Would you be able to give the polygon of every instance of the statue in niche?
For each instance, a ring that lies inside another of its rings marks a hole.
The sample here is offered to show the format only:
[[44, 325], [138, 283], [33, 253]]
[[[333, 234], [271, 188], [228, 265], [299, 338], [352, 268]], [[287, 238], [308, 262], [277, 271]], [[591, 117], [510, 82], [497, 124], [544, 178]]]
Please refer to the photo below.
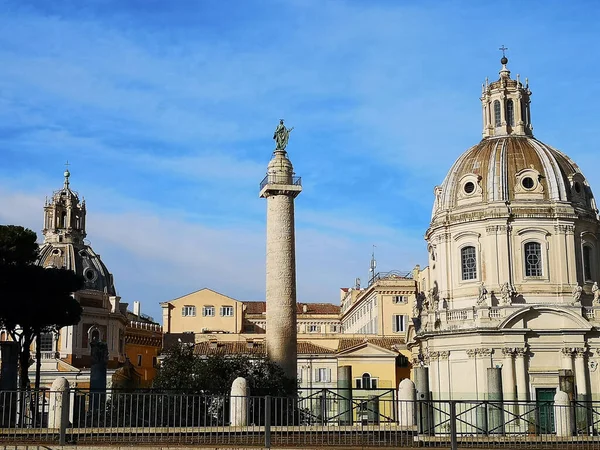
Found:
[[598, 286], [598, 282], [594, 282], [592, 289], [593, 299], [593, 305], [600, 305], [600, 287]]
[[479, 286], [479, 291], [477, 303], [476, 302], [477, 306], [484, 306], [486, 305], [487, 297], [488, 292], [483, 282], [481, 282]]
[[284, 125], [284, 119], [280, 119], [280, 122], [275, 131], [273, 138], [276, 142], [276, 150], [285, 150], [287, 146], [289, 139], [289, 134], [294, 128], [287, 129]]
[[581, 297], [583, 290], [582, 286], [578, 285], [575, 285], [572, 292], [573, 300], [572, 305], [575, 306], [581, 305]]

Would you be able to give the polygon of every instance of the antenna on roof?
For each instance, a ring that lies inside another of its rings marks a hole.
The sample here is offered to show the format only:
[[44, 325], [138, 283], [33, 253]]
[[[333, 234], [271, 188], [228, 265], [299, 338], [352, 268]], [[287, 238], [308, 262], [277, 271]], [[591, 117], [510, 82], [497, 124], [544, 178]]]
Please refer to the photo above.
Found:
[[374, 277], [375, 275], [375, 271], [377, 264], [375, 257], [374, 250], [376, 246], [374, 245], [373, 244], [372, 257], [370, 263], [370, 267], [369, 271], [371, 272], [371, 277]]
[[360, 278], [357, 277], [355, 280], [355, 289], [359, 290], [360, 288], [361, 281]]

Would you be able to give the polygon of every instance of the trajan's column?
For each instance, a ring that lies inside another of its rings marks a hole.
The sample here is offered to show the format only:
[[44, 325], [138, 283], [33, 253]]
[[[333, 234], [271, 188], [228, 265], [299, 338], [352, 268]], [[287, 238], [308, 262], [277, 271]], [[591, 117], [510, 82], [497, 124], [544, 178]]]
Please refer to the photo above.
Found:
[[294, 199], [302, 190], [299, 177], [294, 176], [292, 164], [287, 155], [286, 148], [291, 130], [284, 127], [284, 121], [280, 120], [273, 137], [276, 142], [276, 147], [267, 169], [267, 175], [261, 183], [260, 198], [267, 198], [267, 234], [266, 257], [266, 341], [268, 358], [281, 366], [288, 377], [297, 379], [297, 328], [296, 293], [295, 241], [294, 222]]

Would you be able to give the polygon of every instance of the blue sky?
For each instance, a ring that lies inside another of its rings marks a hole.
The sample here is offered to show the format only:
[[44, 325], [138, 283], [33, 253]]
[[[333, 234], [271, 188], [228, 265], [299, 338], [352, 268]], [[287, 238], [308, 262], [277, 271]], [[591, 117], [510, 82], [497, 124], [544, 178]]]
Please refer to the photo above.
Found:
[[504, 2], [500, 5], [462, 1], [205, 0], [168, 2], [147, 0], [49, 1], [0, 0], [0, 223], [22, 224], [40, 232], [44, 197], [61, 186], [65, 160], [70, 161], [72, 187], [85, 196], [88, 207], [88, 238], [114, 275], [117, 288], [124, 302], [142, 301], [143, 310], [159, 319], [159, 303], [207, 286], [240, 300], [264, 300], [265, 202], [258, 198], [258, 188], [273, 150], [272, 133], [280, 117], [293, 129], [288, 152], [305, 189], [296, 202], [299, 302], [338, 302], [338, 287], [351, 285], [357, 275], [366, 281], [371, 249], [375, 243], [379, 270], [409, 270], [416, 264], [427, 264], [423, 235], [429, 223], [434, 186], [440, 184], [454, 159], [481, 139], [480, 89], [484, 78], [497, 79], [501, 44], [507, 45], [511, 72], [529, 78], [532, 91], [532, 118], [536, 137], [568, 153], [581, 167], [595, 189], [600, 189], [596, 137], [599, 62], [597, 56], [599, 5], [595, 2]]

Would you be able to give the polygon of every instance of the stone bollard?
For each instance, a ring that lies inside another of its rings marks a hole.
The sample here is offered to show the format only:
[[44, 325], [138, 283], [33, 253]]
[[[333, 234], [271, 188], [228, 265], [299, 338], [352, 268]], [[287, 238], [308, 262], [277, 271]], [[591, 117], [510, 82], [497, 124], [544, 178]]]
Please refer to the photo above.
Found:
[[563, 391], [557, 391], [554, 397], [554, 421], [556, 436], [559, 437], [569, 437], [573, 435], [572, 428], [572, 414], [569, 397], [567, 393]]
[[58, 429], [63, 430], [67, 428], [69, 415], [69, 395], [70, 391], [69, 387], [69, 383], [67, 379], [63, 377], [58, 377], [53, 381], [50, 392], [48, 418], [48, 428], [53, 429]]
[[230, 401], [230, 426], [247, 426], [248, 420], [247, 407], [248, 409], [248, 397], [249, 391], [246, 379], [242, 377], [238, 377], [232, 382]]
[[401, 381], [398, 388], [398, 422], [401, 427], [412, 427], [416, 425], [415, 416], [415, 412], [416, 390], [414, 382], [407, 378]]

